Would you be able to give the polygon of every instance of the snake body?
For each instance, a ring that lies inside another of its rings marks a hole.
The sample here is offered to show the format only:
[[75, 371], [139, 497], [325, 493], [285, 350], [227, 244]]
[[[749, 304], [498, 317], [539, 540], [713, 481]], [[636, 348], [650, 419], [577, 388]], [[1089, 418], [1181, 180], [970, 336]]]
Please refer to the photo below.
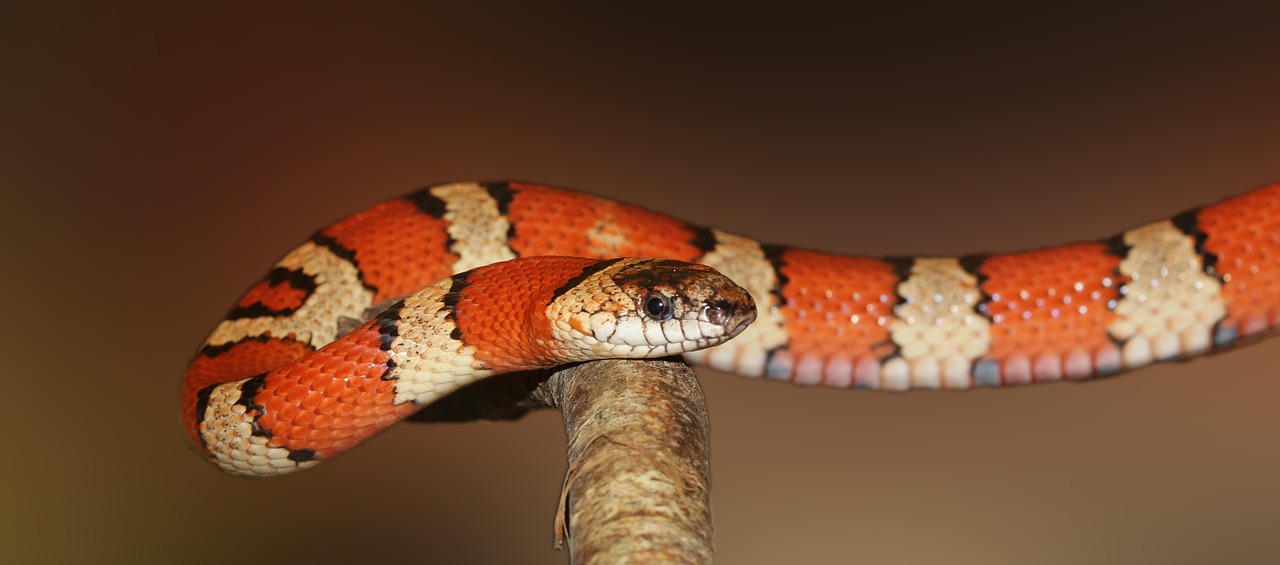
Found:
[[[709, 337], [695, 344], [669, 345], [670, 324], [635, 325], [648, 344], [723, 371], [806, 384], [893, 390], [1002, 386], [1093, 377], [1220, 349], [1280, 324], [1280, 184], [1271, 185], [1103, 239], [1022, 252], [958, 257], [853, 257], [760, 242], [587, 194], [527, 183], [445, 183], [375, 205], [323, 229], [287, 255], [243, 297], [212, 333], [188, 369], [181, 390], [182, 422], [193, 444], [226, 471], [267, 476], [306, 467], [333, 456], [462, 384], [496, 373], [609, 355], [595, 350], [576, 358], [546, 351], [574, 347], [582, 336], [530, 337], [530, 330], [504, 318], [503, 310], [545, 310], [565, 295], [591, 305], [603, 300], [569, 284], [604, 284], [633, 261], [602, 263], [580, 259], [528, 260], [542, 255], [591, 258], [656, 257], [711, 266], [746, 290], [699, 270], [697, 285], [682, 265], [674, 282], [635, 273], [620, 277], [633, 292], [624, 302], [643, 310], [641, 293], [660, 286], [697, 311], [720, 292], [720, 306], [735, 313], [698, 319]], [[406, 296], [411, 298], [340, 338], [343, 320], [362, 319], [372, 306]], [[743, 330], [747, 302], [754, 302], [759, 315]], [[517, 283], [503, 278], [506, 271], [524, 273]], [[679, 293], [685, 287], [703, 289], [692, 298]]]
[[[183, 392], [185, 402], [194, 402], [188, 431], [207, 456], [225, 471], [252, 476], [281, 474], [312, 466], [338, 454], [457, 389], [488, 376], [604, 358], [647, 358], [674, 355], [714, 345], [739, 334], [755, 317], [754, 305], [746, 291], [709, 267], [662, 259], [595, 260], [575, 257], [539, 256], [489, 265], [446, 278], [392, 305], [378, 316], [312, 351], [294, 332], [278, 336], [268, 331], [216, 351], [206, 348], [189, 369]], [[284, 359], [288, 350], [305, 353]]]

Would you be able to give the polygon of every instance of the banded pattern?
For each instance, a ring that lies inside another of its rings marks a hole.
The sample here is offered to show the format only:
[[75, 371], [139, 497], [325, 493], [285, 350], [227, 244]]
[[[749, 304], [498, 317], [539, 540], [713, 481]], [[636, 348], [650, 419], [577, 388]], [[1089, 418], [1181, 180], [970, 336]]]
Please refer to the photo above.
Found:
[[[491, 375], [609, 357], [636, 358], [669, 356], [713, 345], [738, 334], [755, 316], [754, 306], [748, 293], [709, 267], [661, 259], [616, 259], [603, 261], [573, 257], [542, 256], [493, 264], [444, 279], [397, 303], [377, 317], [312, 352], [292, 339], [275, 340], [268, 335], [205, 349], [194, 364], [184, 394], [193, 394], [191, 438], [224, 471], [251, 476], [280, 474], [306, 468], [337, 455], [458, 388]], [[263, 371], [255, 376], [206, 384], [210, 374], [226, 375], [237, 358]], [[293, 360], [264, 362], [268, 345], [295, 347]]]
[[[249, 422], [243, 415], [274, 409], [261, 401], [271, 385], [251, 378], [287, 365], [337, 338], [341, 322], [361, 318], [369, 307], [406, 296], [454, 273], [515, 257], [559, 255], [601, 258], [644, 256], [703, 263], [718, 270], [745, 288], [758, 306], [758, 319], [733, 341], [685, 356], [723, 371], [805, 384], [895, 390], [1014, 385], [1103, 375], [1225, 347], [1280, 324], [1280, 183], [1100, 240], [1016, 253], [945, 258], [857, 258], [769, 244], [581, 193], [522, 182], [440, 184], [369, 208], [322, 230], [288, 255], [239, 301], [190, 365], [182, 390], [183, 422], [195, 443], [203, 444], [198, 428], [214, 421], [227, 428], [267, 430], [262, 418]], [[331, 412], [347, 410], [367, 428], [403, 414], [369, 409], [355, 416], [361, 398], [378, 400], [393, 392], [377, 383], [338, 394]], [[362, 353], [355, 366], [386, 366], [387, 313], [382, 328], [366, 325], [344, 338]], [[300, 467], [355, 440], [343, 436], [312, 448], [287, 450]], [[287, 434], [272, 433], [269, 441], [257, 442], [263, 435], [236, 436], [253, 454], [276, 448]], [[458, 349], [454, 363], [496, 363], [483, 350]], [[431, 401], [426, 388], [394, 391], [397, 400]], [[329, 375], [343, 363], [327, 361], [308, 370]], [[294, 422], [321, 436], [319, 424]], [[466, 307], [490, 307], [478, 299]], [[500, 286], [498, 295], [518, 287]]]

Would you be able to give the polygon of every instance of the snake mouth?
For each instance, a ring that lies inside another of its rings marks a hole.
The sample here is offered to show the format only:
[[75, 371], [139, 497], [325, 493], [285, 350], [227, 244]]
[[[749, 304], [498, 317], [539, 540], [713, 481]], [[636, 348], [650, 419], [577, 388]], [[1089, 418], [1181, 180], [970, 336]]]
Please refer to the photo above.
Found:
[[702, 347], [708, 347], [725, 343], [743, 332], [756, 317], [753, 311], [749, 317], [741, 317], [732, 321], [732, 322], [724, 325], [724, 334], [705, 340], [710, 343]]
[[702, 326], [701, 331], [693, 335], [686, 333], [686, 338], [679, 341], [673, 341], [665, 345], [651, 346], [648, 350], [662, 352], [668, 355], [690, 353], [720, 345], [726, 342], [744, 331], [756, 318], [755, 308], [751, 308], [745, 312], [738, 312], [721, 319], [720, 323], [710, 324], [706, 317], [700, 317], [698, 326]]
[[701, 330], [696, 338], [689, 339], [690, 334], [686, 332], [684, 341], [670, 343], [666, 347], [668, 354], [682, 354], [720, 345], [745, 331], [755, 320], [755, 304], [748, 304], [745, 310], [729, 301], [711, 302], [703, 307], [698, 317]]

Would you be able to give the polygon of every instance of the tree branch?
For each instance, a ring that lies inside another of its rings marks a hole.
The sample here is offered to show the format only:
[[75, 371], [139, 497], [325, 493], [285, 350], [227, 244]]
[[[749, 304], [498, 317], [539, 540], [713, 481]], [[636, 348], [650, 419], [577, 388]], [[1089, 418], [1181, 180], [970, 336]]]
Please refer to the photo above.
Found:
[[703, 395], [691, 369], [681, 361], [637, 361], [611, 360], [581, 364], [556, 373], [532, 394], [535, 401], [562, 409], [569, 442], [568, 455], [569, 466], [556, 523], [556, 545], [561, 545], [567, 524], [572, 564], [619, 563], [711, 563], [713, 554], [710, 503], [709, 426]]
[[713, 555], [710, 504], [709, 424], [703, 396], [692, 369], [678, 359], [653, 361], [610, 360], [579, 364], [556, 372], [534, 371], [502, 375], [472, 384], [423, 409], [411, 420], [425, 422], [519, 419], [531, 409], [554, 407], [562, 410], [568, 441], [568, 468], [555, 523], [555, 547], [569, 540], [571, 562], [580, 565], [602, 563], [711, 563]]

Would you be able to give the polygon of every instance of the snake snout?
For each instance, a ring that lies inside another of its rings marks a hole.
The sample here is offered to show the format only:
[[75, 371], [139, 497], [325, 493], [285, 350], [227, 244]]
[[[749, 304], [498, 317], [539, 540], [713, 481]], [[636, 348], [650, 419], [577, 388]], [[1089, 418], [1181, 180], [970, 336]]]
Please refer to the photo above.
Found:
[[736, 301], [728, 299], [718, 298], [707, 301], [704, 305], [702, 315], [710, 323], [724, 328], [725, 335], [733, 336], [739, 333], [756, 318], [756, 310], [753, 302], [747, 294], [743, 293], [746, 299]]

